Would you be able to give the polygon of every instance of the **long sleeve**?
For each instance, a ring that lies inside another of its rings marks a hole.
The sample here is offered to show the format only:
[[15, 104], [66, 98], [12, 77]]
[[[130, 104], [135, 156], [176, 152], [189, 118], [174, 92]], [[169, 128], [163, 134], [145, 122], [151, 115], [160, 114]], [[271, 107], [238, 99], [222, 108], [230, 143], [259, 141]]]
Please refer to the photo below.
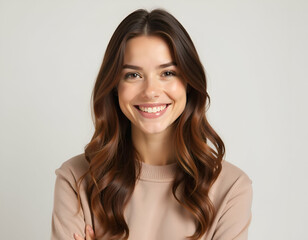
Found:
[[[186, 236], [192, 236], [196, 230], [193, 215], [179, 204], [174, 197], [172, 193], [172, 184], [177, 164], [175, 163], [163, 166], [159, 166], [142, 163], [142, 167], [140, 175], [137, 181], [132, 195], [124, 211], [124, 216], [129, 228], [129, 240], [184, 240]], [[215, 208], [217, 213], [212, 224], [205, 235], [200, 239], [205, 240], [248, 240], [248, 228], [251, 218], [252, 187], [250, 179], [245, 173], [235, 166], [227, 162], [223, 162], [222, 171], [213, 185], [209, 195]], [[93, 226], [95, 234], [102, 233], [102, 227], [91, 211], [89, 200], [86, 191], [87, 181], [83, 181], [80, 189], [81, 211], [78, 212], [77, 183], [79, 179], [88, 169], [88, 163], [83, 155], [78, 155], [64, 163], [60, 168], [56, 170], [57, 177], [55, 185], [54, 200], [54, 207], [52, 215], [52, 233], [51, 240], [73, 240], [73, 234], [76, 233], [84, 237], [85, 224], [89, 224]], [[99, 240], [110, 239], [107, 235]]]
[[70, 161], [65, 163], [58, 169], [56, 171], [57, 178], [56, 178], [54, 194], [54, 205], [52, 215], [52, 227], [51, 240], [70, 240], [74, 239], [72, 234], [76, 233], [80, 235], [80, 236], [84, 236], [85, 225], [88, 224], [92, 225], [91, 215], [87, 198], [84, 189], [84, 185], [81, 186], [81, 209], [82, 210], [78, 211], [79, 202], [78, 204], [77, 186], [77, 182], [79, 178], [82, 174], [86, 168], [86, 164], [82, 157], [79, 157], [78, 161]]
[[234, 182], [230, 189], [227, 193], [225, 197], [225, 203], [220, 215], [212, 240], [232, 240], [230, 239], [239, 240], [248, 240], [248, 226], [250, 225], [251, 217], [252, 191], [251, 181], [246, 175], [242, 175]]

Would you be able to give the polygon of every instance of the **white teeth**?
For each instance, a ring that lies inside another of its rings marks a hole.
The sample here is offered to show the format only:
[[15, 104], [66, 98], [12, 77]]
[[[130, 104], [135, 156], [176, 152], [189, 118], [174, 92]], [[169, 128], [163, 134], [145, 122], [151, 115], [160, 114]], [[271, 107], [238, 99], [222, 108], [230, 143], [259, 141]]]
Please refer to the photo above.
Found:
[[165, 109], [167, 105], [162, 105], [164, 106], [152, 107], [154, 108], [149, 107], [145, 107], [139, 106], [139, 109], [144, 112], [151, 113], [155, 113], [161, 111]]

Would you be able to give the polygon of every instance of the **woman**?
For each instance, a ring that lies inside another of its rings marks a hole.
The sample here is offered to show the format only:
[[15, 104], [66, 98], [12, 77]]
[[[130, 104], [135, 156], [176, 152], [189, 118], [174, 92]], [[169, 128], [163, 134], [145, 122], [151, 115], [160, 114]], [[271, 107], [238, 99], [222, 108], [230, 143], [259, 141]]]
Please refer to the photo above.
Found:
[[52, 227], [52, 239], [131, 239], [135, 240], [194, 239], [246, 239], [251, 216], [251, 205], [252, 193], [251, 182], [247, 175], [238, 168], [223, 160], [225, 150], [223, 142], [207, 121], [205, 113], [209, 98], [207, 91], [205, 73], [194, 46], [188, 34], [181, 24], [171, 15], [163, 10], [156, 9], [150, 12], [139, 10], [132, 13], [123, 20], [115, 31], [107, 47], [102, 65], [93, 92], [93, 107], [95, 119], [95, 132], [90, 143], [85, 147], [85, 153], [68, 160], [57, 171]]

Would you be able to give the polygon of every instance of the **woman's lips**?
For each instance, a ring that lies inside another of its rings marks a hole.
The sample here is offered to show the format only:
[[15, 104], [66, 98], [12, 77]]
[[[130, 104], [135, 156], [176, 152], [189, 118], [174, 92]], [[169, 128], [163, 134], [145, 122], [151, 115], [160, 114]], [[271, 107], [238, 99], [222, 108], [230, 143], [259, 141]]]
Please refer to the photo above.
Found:
[[159, 103], [155, 104], [145, 104], [135, 105], [136, 108], [141, 115], [146, 118], [156, 118], [161, 116], [165, 113], [167, 109], [170, 104], [164, 104]]

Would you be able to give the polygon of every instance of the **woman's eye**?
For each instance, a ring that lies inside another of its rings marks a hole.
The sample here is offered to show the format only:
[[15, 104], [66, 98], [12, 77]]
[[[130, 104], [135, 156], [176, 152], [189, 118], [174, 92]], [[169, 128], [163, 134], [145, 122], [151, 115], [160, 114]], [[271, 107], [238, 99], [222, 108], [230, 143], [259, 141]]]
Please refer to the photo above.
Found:
[[124, 79], [132, 79], [136, 78], [141, 77], [138, 73], [127, 73], [126, 75], [125, 73]]
[[173, 71], [165, 71], [165, 73], [164, 71], [162, 75], [165, 77], [174, 76], [177, 74]]

